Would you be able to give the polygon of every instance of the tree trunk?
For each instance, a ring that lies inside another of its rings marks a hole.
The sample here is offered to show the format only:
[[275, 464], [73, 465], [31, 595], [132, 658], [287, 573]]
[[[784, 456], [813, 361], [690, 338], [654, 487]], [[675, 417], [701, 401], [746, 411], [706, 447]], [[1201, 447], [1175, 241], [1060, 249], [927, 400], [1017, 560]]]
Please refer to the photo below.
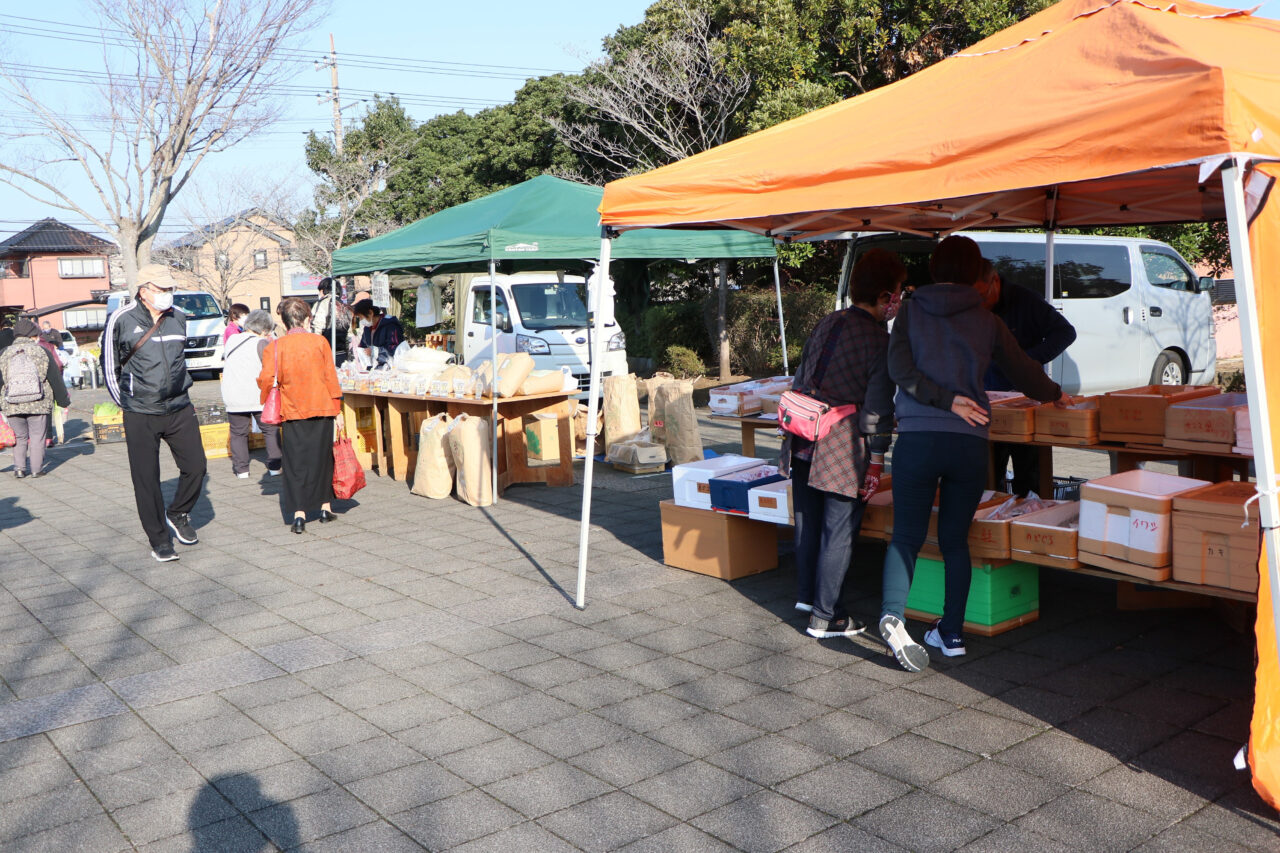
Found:
[[719, 377], [721, 381], [726, 381], [731, 377], [729, 343], [727, 329], [728, 261], [722, 259], [718, 266], [718, 307], [717, 316], [719, 359]]

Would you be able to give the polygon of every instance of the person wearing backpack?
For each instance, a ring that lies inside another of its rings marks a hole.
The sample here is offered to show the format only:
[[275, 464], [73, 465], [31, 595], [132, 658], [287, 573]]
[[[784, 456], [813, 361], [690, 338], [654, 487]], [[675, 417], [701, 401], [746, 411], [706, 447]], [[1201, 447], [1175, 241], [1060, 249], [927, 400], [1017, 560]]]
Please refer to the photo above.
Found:
[[0, 354], [0, 408], [15, 434], [16, 442], [13, 450], [15, 478], [21, 479], [28, 476], [28, 463], [33, 477], [43, 476], [45, 437], [54, 403], [66, 408], [70, 401], [59, 366], [37, 342], [39, 330], [33, 321], [23, 318], [14, 327], [14, 342]]
[[[139, 270], [136, 299], [121, 306], [109, 316], [104, 331], [102, 349], [103, 371], [110, 396], [122, 410], [129, 465], [140, 521], [150, 543], [152, 557], [161, 563], [178, 559], [172, 543], [173, 537], [185, 545], [195, 545], [199, 540], [189, 515], [200, 495], [208, 467], [197, 417], [188, 393], [192, 381], [185, 362], [186, 315], [172, 306], [176, 283], [163, 265], [153, 264]], [[160, 479], [159, 451], [162, 440], [169, 447], [180, 474], [172, 502], [166, 510]]]

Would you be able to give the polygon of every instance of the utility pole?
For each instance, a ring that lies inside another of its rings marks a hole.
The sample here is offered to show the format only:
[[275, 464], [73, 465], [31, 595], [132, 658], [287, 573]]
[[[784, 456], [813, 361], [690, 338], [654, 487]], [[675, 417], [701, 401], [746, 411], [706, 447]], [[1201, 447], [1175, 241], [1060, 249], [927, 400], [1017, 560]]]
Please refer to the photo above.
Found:
[[335, 144], [335, 153], [341, 157], [343, 150], [343, 133], [338, 76], [338, 69], [334, 37], [330, 33], [330, 53], [322, 63], [317, 60], [316, 69], [326, 66], [330, 69], [331, 87], [327, 96], [323, 95], [318, 96], [318, 103], [322, 103], [327, 100], [332, 104], [333, 116], [333, 128]]

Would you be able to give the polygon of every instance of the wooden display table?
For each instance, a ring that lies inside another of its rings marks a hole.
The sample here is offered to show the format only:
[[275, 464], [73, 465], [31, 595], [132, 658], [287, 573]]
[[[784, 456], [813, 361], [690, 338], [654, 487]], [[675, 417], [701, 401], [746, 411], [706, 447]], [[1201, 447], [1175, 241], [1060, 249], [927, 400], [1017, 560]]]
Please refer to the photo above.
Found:
[[[498, 488], [500, 493], [513, 483], [545, 483], [550, 486], [573, 486], [573, 419], [577, 408], [569, 392], [551, 393], [498, 399]], [[437, 414], [446, 413], [454, 417], [463, 414], [491, 418], [494, 401], [486, 399], [423, 396], [367, 391], [343, 393], [343, 415], [347, 433], [357, 444], [357, 409], [372, 408], [374, 415], [375, 447], [368, 452], [356, 447], [357, 458], [366, 469], [374, 469], [395, 479], [406, 480], [415, 467], [417, 454], [415, 439], [422, 421]], [[524, 436], [523, 419], [536, 415], [556, 416], [559, 441], [559, 462], [530, 464]]]
[[755, 457], [755, 431], [761, 429], [770, 429], [775, 431], [779, 428], [776, 416], [767, 418], [753, 415], [749, 416], [718, 415], [713, 413], [709, 418], [714, 421], [724, 421], [740, 423], [741, 429], [741, 441], [742, 455], [749, 457]]

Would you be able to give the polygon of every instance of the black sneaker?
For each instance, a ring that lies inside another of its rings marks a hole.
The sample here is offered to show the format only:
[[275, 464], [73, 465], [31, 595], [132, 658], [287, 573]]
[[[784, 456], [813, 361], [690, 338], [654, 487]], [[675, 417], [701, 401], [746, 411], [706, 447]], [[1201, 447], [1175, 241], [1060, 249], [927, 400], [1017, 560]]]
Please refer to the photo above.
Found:
[[820, 618], [815, 615], [811, 615], [806, 633], [813, 637], [818, 638], [853, 637], [861, 633], [868, 627], [860, 620], [847, 616], [828, 621]]
[[197, 533], [190, 523], [189, 515], [185, 513], [171, 513], [166, 515], [166, 522], [179, 542], [185, 545], [195, 545], [198, 541]]
[[157, 561], [160, 562], [177, 561], [179, 557], [170, 543], [165, 543], [152, 548], [151, 556]]

